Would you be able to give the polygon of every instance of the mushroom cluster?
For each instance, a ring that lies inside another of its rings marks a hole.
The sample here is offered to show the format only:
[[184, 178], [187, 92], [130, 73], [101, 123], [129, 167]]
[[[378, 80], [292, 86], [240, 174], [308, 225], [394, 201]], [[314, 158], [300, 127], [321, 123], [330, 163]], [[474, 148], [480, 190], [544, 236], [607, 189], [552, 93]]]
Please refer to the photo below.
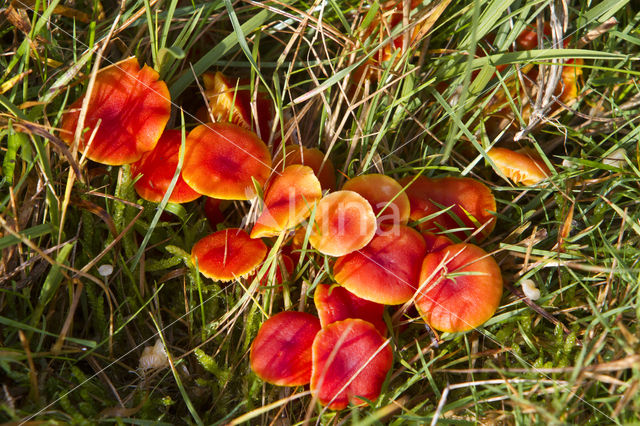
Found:
[[[308, 186], [303, 179], [289, 180], [289, 197], [274, 204], [274, 223], [296, 224], [309, 233], [308, 243], [319, 253], [329, 257], [335, 282], [315, 286], [314, 301], [317, 317], [308, 313], [286, 311], [274, 315], [264, 322], [251, 348], [251, 368], [260, 378], [271, 384], [289, 386], [309, 385], [316, 400], [330, 409], [339, 410], [351, 403], [356, 405], [377, 399], [392, 365], [393, 358], [384, 313], [386, 305], [414, 305], [424, 321], [434, 329], [447, 332], [463, 332], [478, 327], [492, 316], [499, 306], [503, 284], [500, 270], [495, 260], [478, 246], [467, 242], [454, 243], [453, 239], [483, 241], [495, 227], [495, 200], [490, 190], [482, 183], [470, 178], [409, 176], [397, 181], [389, 176], [370, 174], [349, 179], [340, 190], [313, 199], [313, 220], [304, 227], [298, 219], [299, 192], [308, 193]], [[262, 219], [270, 205], [270, 188], [277, 188], [278, 176], [265, 192], [264, 210], [253, 228], [263, 230]], [[296, 232], [293, 226], [279, 226], [272, 236], [288, 231], [294, 245]], [[292, 371], [303, 372], [292, 381]]]
[[[84, 122], [88, 130], [75, 138], [83, 97], [62, 117], [62, 137], [70, 144], [79, 139], [78, 148], [90, 159], [113, 165], [130, 164], [139, 196], [154, 203], [164, 199], [179, 165], [181, 146], [184, 142], [184, 165], [169, 199], [173, 203], [188, 203], [203, 195], [208, 197], [205, 210], [214, 215], [219, 213], [221, 200], [262, 200], [262, 209], [251, 222], [252, 229], [223, 228], [197, 241], [191, 251], [191, 262], [204, 276], [219, 282], [258, 278], [262, 287], [277, 289], [287, 285], [301, 252], [325, 258], [335, 282], [316, 284], [314, 298], [316, 314], [292, 311], [277, 313], [263, 323], [251, 347], [250, 360], [252, 370], [265, 381], [280, 386], [309, 386], [315, 399], [327, 408], [337, 410], [377, 399], [394, 360], [384, 306], [414, 304], [423, 320], [437, 331], [462, 332], [478, 327], [493, 315], [503, 294], [500, 269], [489, 253], [467, 241], [483, 242], [495, 227], [496, 202], [488, 186], [469, 177], [444, 177], [406, 176], [398, 181], [383, 174], [366, 174], [349, 179], [337, 192], [335, 171], [328, 157], [317, 149], [278, 143], [277, 154], [272, 158], [273, 138], [263, 139], [274, 126], [263, 123], [273, 121], [271, 109], [266, 105], [250, 108], [252, 94], [219, 73], [205, 76], [211, 123], [195, 126], [182, 142], [182, 131], [165, 129], [171, 111], [168, 90], [155, 71], [131, 58], [98, 72]], [[275, 279], [268, 282], [257, 272], [270, 252], [277, 252]], [[308, 243], [313, 250], [298, 250]]]

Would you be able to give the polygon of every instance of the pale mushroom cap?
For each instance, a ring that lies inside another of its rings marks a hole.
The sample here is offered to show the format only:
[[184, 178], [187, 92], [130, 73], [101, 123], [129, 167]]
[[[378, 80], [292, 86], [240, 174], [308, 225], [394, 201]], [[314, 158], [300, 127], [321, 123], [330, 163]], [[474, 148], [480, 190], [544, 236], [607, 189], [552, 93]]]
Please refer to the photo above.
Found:
[[352, 178], [345, 183], [342, 189], [357, 192], [370, 202], [379, 224], [387, 224], [391, 225], [404, 224], [408, 222], [410, 214], [410, 205], [408, 196], [404, 193], [403, 188], [396, 180], [388, 176], [380, 174], [367, 174]]
[[315, 215], [315, 220], [309, 240], [312, 247], [324, 254], [331, 256], [342, 256], [364, 247], [370, 242], [376, 231], [376, 218], [368, 201], [360, 195], [352, 191], [337, 191], [326, 196], [318, 202]]

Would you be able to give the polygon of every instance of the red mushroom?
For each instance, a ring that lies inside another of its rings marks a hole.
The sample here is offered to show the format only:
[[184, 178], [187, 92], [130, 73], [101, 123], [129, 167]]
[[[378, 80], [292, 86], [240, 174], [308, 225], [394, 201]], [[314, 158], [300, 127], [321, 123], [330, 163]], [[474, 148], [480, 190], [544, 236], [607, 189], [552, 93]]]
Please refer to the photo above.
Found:
[[422, 235], [425, 241], [426, 245], [426, 254], [434, 252], [439, 251], [448, 246], [454, 244], [453, 241], [444, 235], [440, 235], [429, 232], [422, 232]]
[[336, 285], [319, 284], [316, 288], [314, 295], [314, 302], [323, 328], [332, 323], [350, 318], [358, 318], [369, 322], [374, 325], [380, 334], [384, 336], [387, 332], [387, 326], [383, 319], [384, 305], [373, 302], [360, 298], [343, 287]]
[[331, 161], [317, 148], [308, 148], [298, 145], [288, 145], [284, 147], [285, 157], [284, 162], [282, 158], [282, 152], [279, 150], [276, 154], [273, 162], [275, 166], [274, 169], [280, 171], [292, 164], [300, 164], [308, 166], [312, 168], [316, 176], [320, 182], [323, 189], [334, 190], [336, 183], [335, 170]]
[[[160, 202], [167, 191], [174, 176], [179, 160], [179, 153], [182, 141], [180, 130], [166, 130], [153, 150], [143, 154], [142, 158], [131, 165], [131, 174], [136, 181], [134, 185], [135, 190], [143, 199], [153, 202]], [[180, 174], [168, 201], [175, 203], [185, 203], [198, 199], [201, 195], [187, 185]]]
[[216, 229], [218, 224], [224, 223], [225, 217], [223, 212], [226, 207], [225, 203], [230, 203], [230, 202], [209, 197], [205, 197], [204, 206], [203, 206], [205, 214], [208, 220], [209, 224], [212, 229]]
[[333, 268], [335, 280], [349, 291], [362, 298], [373, 302], [392, 305], [404, 303], [411, 299], [418, 287], [421, 263], [426, 253], [425, 241], [418, 232], [404, 225], [397, 225], [389, 227], [381, 227], [379, 234], [374, 237], [368, 245], [357, 251], [338, 258]]
[[440, 331], [451, 332], [467, 331], [479, 326], [488, 320], [498, 308], [503, 290], [503, 283], [500, 269], [495, 260], [480, 248], [472, 244], [460, 243], [446, 247], [440, 251], [428, 254], [423, 261], [420, 277], [421, 287], [415, 299], [415, 304], [420, 314], [427, 324]]
[[221, 281], [228, 281], [249, 275], [264, 259], [268, 249], [262, 240], [251, 239], [245, 231], [237, 228], [230, 228], [213, 233], [199, 240], [192, 248], [191, 257], [192, 262], [197, 265], [202, 274], [214, 280]]
[[[171, 103], [168, 89], [165, 83], [159, 79], [159, 74], [146, 65], [141, 69], [136, 58], [132, 57], [100, 70], [97, 74], [89, 102], [84, 125], [90, 129], [80, 137], [79, 150], [92, 160], [103, 164], [116, 165], [128, 164], [139, 160], [145, 152], [153, 150], [161, 136], [169, 119]], [[74, 102], [62, 118], [60, 138], [70, 145], [74, 142], [74, 136], [84, 96]], [[95, 135], [90, 142], [89, 138], [95, 130]]]
[[[404, 12], [404, 0], [390, 0], [381, 4], [379, 11], [371, 23], [364, 31], [360, 37], [363, 41], [369, 37], [373, 37], [373, 43], [376, 45], [390, 37], [392, 31], [398, 26], [402, 24]], [[397, 61], [401, 58], [404, 51], [404, 34], [401, 34], [379, 48], [370, 59], [354, 70], [351, 79], [354, 84], [360, 84], [362, 79], [377, 80], [380, 73], [375, 71], [381, 64], [393, 58]], [[424, 29], [430, 25], [429, 19], [420, 24], [414, 25], [408, 34], [410, 46], [415, 44], [424, 33]], [[409, 4], [409, 11], [413, 10], [420, 5], [421, 0], [412, 0]]]
[[264, 141], [269, 142], [272, 121], [274, 117], [273, 104], [265, 93], [258, 91], [256, 98], [255, 121], [252, 111], [251, 102], [253, 97], [251, 92], [247, 88], [250, 81], [230, 78], [219, 72], [213, 74], [204, 72], [203, 77], [206, 94], [213, 117], [219, 122], [231, 122], [249, 130], [259, 133], [260, 138]]
[[[277, 291], [282, 291], [282, 285], [286, 280], [291, 278], [294, 270], [294, 263], [290, 256], [283, 254], [278, 261], [274, 262], [265, 273], [260, 282], [261, 287], [275, 286]], [[271, 268], [275, 268], [272, 282], [270, 279], [269, 280]]]
[[364, 403], [360, 396], [370, 400], [377, 399], [381, 391], [382, 385], [391, 367], [393, 359], [392, 351], [387, 342], [371, 323], [358, 319], [348, 319], [329, 324], [317, 334], [312, 346], [312, 372], [310, 390], [320, 403], [334, 410], [344, 409], [350, 402], [357, 405]]
[[[423, 176], [418, 176], [412, 184], [413, 177], [403, 178], [400, 183], [407, 186], [406, 191], [411, 204], [411, 219], [417, 221], [439, 212], [446, 208], [450, 208], [450, 210], [437, 216], [433, 219], [421, 222], [420, 227], [422, 231], [428, 231], [437, 232], [462, 228], [469, 228], [473, 232], [478, 229], [483, 228], [475, 237], [477, 241], [483, 240], [491, 233], [495, 226], [495, 218], [492, 213], [496, 210], [495, 199], [490, 189], [482, 183], [474, 179], [463, 177], [428, 178]], [[462, 231], [458, 231], [452, 234], [462, 240], [468, 236]]]
[[264, 185], [271, 172], [271, 157], [265, 144], [252, 132], [230, 123], [212, 123], [214, 124], [196, 126], [187, 136], [183, 172], [183, 177], [187, 184], [199, 193], [213, 198], [229, 200], [247, 200], [255, 197], [254, 180], [261, 185]]
[[250, 364], [253, 371], [263, 380], [274, 385], [285, 386], [296, 386], [308, 384], [311, 378], [312, 366], [312, 345], [317, 334], [321, 329], [319, 319], [310, 314], [294, 311], [287, 311], [276, 314], [263, 323], [251, 346], [250, 357]]

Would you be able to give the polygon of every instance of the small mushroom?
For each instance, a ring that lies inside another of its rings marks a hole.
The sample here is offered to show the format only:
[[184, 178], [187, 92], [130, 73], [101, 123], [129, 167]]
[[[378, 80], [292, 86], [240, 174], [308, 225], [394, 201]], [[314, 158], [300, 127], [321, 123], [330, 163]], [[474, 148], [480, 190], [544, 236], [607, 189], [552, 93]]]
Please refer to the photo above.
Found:
[[496, 166], [502, 174], [512, 180], [514, 183], [526, 185], [534, 185], [542, 181], [550, 176], [550, 171], [542, 159], [534, 152], [530, 150], [524, 150], [514, 151], [504, 148], [494, 147], [487, 153]]
[[308, 217], [315, 202], [322, 197], [322, 191], [320, 183], [311, 168], [303, 165], [291, 165], [280, 174], [274, 177], [265, 191], [263, 211], [256, 221], [251, 232], [251, 238], [259, 238], [276, 236], [281, 232], [297, 226]]
[[[131, 165], [131, 174], [136, 181], [134, 187], [137, 193], [145, 200], [158, 203], [162, 200], [170, 185], [179, 161], [179, 155], [182, 139], [180, 130], [165, 130], [162, 136], [154, 149], [143, 154], [142, 158]], [[178, 178], [168, 201], [175, 203], [186, 203], [196, 199], [201, 196], [183, 181], [182, 173]]]
[[169, 366], [169, 360], [162, 341], [161, 339], [156, 339], [154, 346], [145, 346], [139, 360], [139, 367], [141, 370], [154, 369], [161, 369]]
[[378, 220], [378, 224], [395, 225], [408, 223], [410, 212], [410, 205], [409, 200], [402, 187], [396, 180], [388, 176], [380, 174], [367, 174], [352, 178], [345, 183], [342, 189], [356, 192], [369, 201]]
[[[404, 10], [405, 1], [401, 0], [390, 0], [380, 4], [380, 9], [368, 27], [364, 30], [359, 38], [363, 41], [371, 37], [373, 38], [372, 44], [376, 45], [389, 38], [394, 29], [403, 24]], [[378, 69], [383, 62], [390, 60], [395, 57], [398, 62], [404, 53], [404, 34], [401, 34], [379, 48], [370, 59], [353, 71], [351, 79], [354, 84], [362, 84], [363, 79], [374, 81], [378, 79], [381, 73]], [[425, 32], [425, 28], [429, 29], [431, 24], [429, 20], [421, 20], [416, 24], [412, 25], [412, 28], [408, 31], [409, 43], [411, 45], [415, 44]], [[421, 0], [411, 0], [408, 4], [410, 12], [416, 8], [421, 4]]]
[[[438, 232], [463, 228], [469, 228], [472, 233], [481, 227], [482, 229], [475, 237], [476, 241], [481, 241], [490, 235], [495, 226], [495, 218], [492, 213], [496, 210], [496, 202], [491, 190], [484, 184], [472, 178], [456, 177], [428, 178], [423, 176], [418, 176], [412, 184], [413, 177], [407, 177], [400, 180], [400, 184], [407, 185], [406, 190], [411, 206], [411, 219], [415, 221], [422, 220], [419, 227], [423, 231]], [[457, 231], [451, 233], [461, 240], [467, 239], [467, 234], [463, 231]], [[426, 217], [437, 213], [447, 208], [451, 209], [432, 219], [424, 221]]]
[[453, 241], [444, 235], [435, 234], [431, 232], [422, 232], [422, 237], [424, 238], [426, 245], [426, 254], [434, 252], [439, 251], [450, 245], [454, 244]]
[[220, 224], [225, 221], [225, 216], [224, 211], [230, 201], [221, 200], [209, 197], [205, 197], [203, 209], [208, 221], [211, 228], [216, 229], [218, 224]]
[[269, 279], [271, 269], [267, 270], [260, 282], [261, 287], [275, 286], [277, 291], [282, 291], [282, 285], [286, 280], [291, 278], [294, 270], [294, 263], [290, 256], [282, 254], [278, 261], [274, 262], [270, 267], [270, 268], [274, 267], [275, 269], [272, 282]]
[[392, 351], [387, 342], [371, 323], [358, 319], [348, 319], [331, 323], [316, 334], [312, 349], [312, 372], [310, 388], [312, 393], [320, 403], [334, 410], [344, 409], [350, 402], [357, 405], [364, 403], [361, 397], [371, 400], [377, 399], [381, 391], [382, 385], [391, 367], [393, 359]]
[[308, 241], [312, 247], [324, 254], [331, 256], [342, 256], [364, 247], [370, 242], [376, 232], [376, 218], [368, 201], [360, 195], [352, 191], [342, 191], [331, 193], [318, 202], [315, 214], [315, 221], [312, 225], [312, 231]]
[[343, 287], [337, 285], [319, 284], [316, 288], [314, 295], [314, 302], [323, 328], [332, 323], [350, 318], [358, 318], [369, 322], [374, 325], [380, 334], [384, 336], [387, 332], [387, 326], [383, 319], [384, 305], [373, 302], [360, 298]]
[[262, 240], [251, 239], [244, 230], [236, 228], [229, 228], [209, 235], [198, 241], [192, 248], [191, 259], [195, 266], [196, 262], [200, 272], [211, 279], [219, 281], [228, 281], [249, 275], [264, 259], [268, 249]]
[[531, 279], [524, 279], [521, 283], [522, 290], [525, 296], [531, 300], [535, 301], [539, 299], [541, 295], [540, 291], [537, 287], [535, 282]]
[[333, 268], [335, 280], [349, 291], [362, 298], [376, 303], [392, 305], [404, 303], [411, 299], [418, 287], [421, 263], [426, 253], [425, 241], [419, 233], [406, 225], [398, 225], [387, 227], [381, 227], [379, 232], [368, 245], [357, 251], [338, 258]]
[[255, 196], [254, 179], [259, 185], [264, 185], [271, 172], [271, 157], [267, 148], [263, 141], [259, 139], [255, 133], [230, 123], [215, 123], [196, 127], [187, 136], [183, 170], [183, 178], [187, 184], [199, 193], [209, 197], [226, 200], [249, 200]]
[[421, 287], [415, 299], [415, 304], [422, 318], [432, 327], [438, 330], [448, 332], [458, 332], [467, 331], [479, 326], [488, 320], [498, 308], [502, 294], [503, 286], [501, 271], [495, 260], [482, 249], [472, 244], [460, 243], [446, 247], [440, 251], [428, 254], [423, 260], [420, 278]]
[[265, 93], [257, 91], [255, 103], [255, 121], [251, 105], [253, 97], [251, 92], [246, 87], [251, 83], [247, 80], [233, 79], [219, 72], [213, 73], [203, 73], [205, 91], [213, 117], [219, 122], [231, 122], [249, 130], [259, 133], [260, 138], [267, 143], [270, 139], [271, 123], [274, 118], [273, 104]]
[[312, 371], [312, 345], [317, 334], [321, 328], [319, 319], [308, 313], [293, 311], [285, 311], [272, 316], [262, 324], [251, 346], [250, 355], [250, 361], [251, 369], [263, 380], [269, 383], [280, 386], [294, 386], [305, 385], [310, 382]]
[[[141, 69], [136, 58], [132, 57], [100, 70], [97, 74], [89, 102], [84, 123], [89, 130], [80, 137], [79, 150], [85, 154], [87, 158], [102, 164], [115, 165], [129, 164], [139, 160], [144, 153], [152, 150], [160, 138], [169, 119], [171, 103], [168, 89], [155, 70], [146, 65]], [[84, 99], [84, 95], [71, 105], [69, 109], [62, 117], [60, 138], [70, 145], [74, 142], [74, 135]], [[95, 130], [95, 135], [91, 141], [89, 139]]]
[[280, 171], [289, 166], [295, 164], [301, 164], [312, 168], [321, 185], [322, 189], [327, 190], [334, 190], [336, 183], [335, 170], [333, 165], [329, 158], [317, 148], [308, 148], [298, 145], [288, 145], [284, 147], [285, 159], [282, 159], [283, 155], [281, 149], [277, 152], [273, 162], [275, 166], [274, 169]]

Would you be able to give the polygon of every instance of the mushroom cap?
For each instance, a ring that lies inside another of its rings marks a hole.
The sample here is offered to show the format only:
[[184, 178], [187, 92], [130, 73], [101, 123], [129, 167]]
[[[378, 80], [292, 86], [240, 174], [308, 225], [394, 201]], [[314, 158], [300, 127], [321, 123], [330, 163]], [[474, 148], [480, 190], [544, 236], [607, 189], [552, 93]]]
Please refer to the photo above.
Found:
[[422, 232], [421, 234], [426, 244], [426, 254], [434, 252], [439, 251], [448, 246], [454, 244], [453, 241], [444, 235], [435, 234], [431, 232]]
[[[81, 136], [78, 149], [90, 159], [103, 164], [114, 165], [128, 164], [139, 160], [144, 153], [152, 150], [160, 138], [169, 119], [171, 104], [169, 91], [165, 83], [159, 79], [159, 74], [145, 64], [141, 69], [136, 58], [132, 57], [100, 70], [97, 74], [89, 102], [84, 125], [90, 129]], [[62, 118], [60, 138], [72, 146], [79, 115], [85, 94], [74, 102]], [[89, 138], [100, 122], [99, 127], [88, 148]]]
[[251, 346], [250, 355], [250, 364], [253, 371], [263, 380], [269, 383], [280, 386], [295, 386], [308, 384], [311, 378], [312, 366], [312, 345], [317, 334], [321, 328], [319, 319], [308, 313], [293, 311], [285, 311], [272, 316], [262, 324]]
[[320, 183], [311, 168], [303, 165], [291, 165], [273, 179], [267, 187], [264, 197], [264, 207], [251, 232], [251, 238], [273, 237], [285, 230], [295, 227], [308, 217], [315, 202], [322, 197], [322, 191]]
[[[484, 184], [472, 178], [456, 177], [428, 178], [423, 176], [419, 176], [411, 185], [412, 177], [407, 177], [400, 180], [401, 184], [408, 185], [405, 190], [409, 198], [411, 206], [411, 220], [419, 220], [438, 212], [445, 208], [452, 206], [450, 210], [420, 224], [420, 230], [436, 232], [461, 228], [469, 228], [474, 231], [484, 225], [483, 230], [474, 237], [478, 241], [485, 239], [493, 230], [495, 226], [495, 217], [490, 213], [496, 211], [496, 202], [491, 190]], [[452, 233], [458, 238], [464, 240], [467, 236], [463, 230]], [[454, 217], [461, 221], [462, 227]]]
[[196, 127], [188, 134], [182, 174], [185, 182], [196, 191], [202, 194], [213, 198], [229, 200], [247, 200], [255, 197], [254, 179], [261, 185], [265, 184], [271, 172], [271, 157], [265, 144], [252, 132], [230, 123], [215, 123]]
[[503, 289], [503, 283], [500, 269], [495, 260], [479, 247], [465, 242], [446, 247], [440, 251], [428, 254], [423, 261], [420, 277], [421, 287], [415, 300], [415, 304], [421, 316], [432, 327], [443, 332], [455, 332], [468, 331], [481, 325], [495, 313], [499, 305]]
[[[256, 118], [254, 122], [251, 105], [252, 97], [250, 90], [238, 87], [250, 86], [249, 80], [233, 79], [219, 72], [213, 73], [204, 73], [203, 78], [205, 89], [205, 94], [208, 100], [212, 115], [219, 122], [231, 122], [249, 130], [255, 131], [263, 141], [269, 141], [271, 123], [274, 117], [273, 105], [268, 96], [258, 91], [256, 97]], [[255, 121], [258, 125], [256, 129]]]
[[404, 225], [397, 225], [389, 227], [382, 227], [380, 232], [362, 249], [338, 258], [333, 268], [335, 280], [349, 291], [362, 298], [377, 303], [392, 305], [404, 303], [411, 299], [418, 288], [421, 264], [426, 254], [425, 242], [420, 233]]
[[313, 363], [310, 389], [313, 395], [317, 397], [318, 401], [330, 409], [337, 410], [344, 409], [349, 403], [358, 404], [364, 403], [358, 396], [371, 400], [377, 399], [380, 394], [382, 386], [387, 374], [391, 368], [393, 357], [391, 349], [387, 342], [371, 323], [358, 319], [348, 319], [331, 323], [318, 332], [313, 343], [312, 352]]
[[578, 98], [578, 80], [580, 80], [582, 76], [582, 66], [584, 63], [584, 59], [569, 59], [566, 66], [563, 66], [562, 71], [562, 82], [557, 85], [555, 93], [563, 103], [570, 104]]
[[274, 162], [276, 170], [281, 170], [293, 164], [300, 164], [308, 166], [312, 168], [316, 176], [320, 182], [323, 189], [333, 190], [336, 185], [335, 169], [328, 156], [325, 161], [325, 154], [317, 148], [307, 148], [300, 145], [287, 145], [284, 147], [285, 157], [285, 161], [282, 160], [282, 151], [280, 150], [276, 153]]
[[[516, 39], [516, 45], [518, 48], [518, 50], [530, 50], [538, 48], [538, 41], [537, 26], [533, 25], [528, 25], [518, 36]], [[543, 30], [544, 38], [550, 39], [551, 35], [551, 27], [549, 22], [545, 22], [543, 26]]]
[[[376, 45], [390, 37], [395, 27], [402, 24], [404, 12], [404, 2], [401, 0], [391, 0], [380, 4], [380, 8], [368, 27], [363, 32], [359, 39], [363, 41], [369, 37], [373, 37], [373, 44]], [[374, 81], [378, 79], [381, 73], [377, 69], [382, 62], [389, 60], [393, 57], [396, 50], [400, 50], [396, 57], [396, 61], [401, 57], [404, 49], [404, 35], [400, 35], [381, 46], [377, 52], [368, 60], [353, 71], [351, 75], [351, 81], [355, 84], [362, 84], [363, 79]], [[422, 23], [415, 24], [408, 34], [409, 38], [409, 44], [411, 45], [417, 42], [426, 29], [430, 28], [429, 22], [422, 20]], [[420, 5], [421, 0], [412, 0], [409, 4], [409, 10], [411, 11]]]
[[536, 153], [528, 151], [514, 151], [505, 148], [493, 147], [487, 154], [495, 164], [502, 174], [511, 179], [514, 183], [526, 185], [534, 185], [549, 177], [550, 171], [542, 159]]
[[378, 332], [384, 337], [387, 332], [387, 326], [383, 319], [384, 305], [369, 301], [361, 298], [350, 292], [345, 288], [337, 285], [319, 284], [316, 288], [314, 295], [314, 300], [320, 321], [323, 328], [332, 323], [350, 318], [357, 318], [369, 322], [374, 325]]
[[364, 247], [370, 242], [376, 232], [376, 218], [368, 201], [360, 195], [352, 191], [341, 190], [330, 194], [324, 197], [318, 202], [315, 215], [315, 221], [312, 225], [312, 231], [309, 238], [309, 242], [313, 248], [324, 254], [331, 256], [342, 256]]
[[209, 224], [212, 229], [216, 229], [218, 224], [221, 224], [225, 219], [225, 215], [223, 212], [226, 207], [225, 203], [230, 203], [229, 201], [221, 200], [209, 197], [205, 197], [204, 207], [205, 216], [207, 217]]
[[379, 224], [395, 225], [396, 224], [407, 224], [410, 214], [410, 205], [408, 197], [404, 192], [403, 187], [394, 179], [388, 176], [380, 174], [366, 174], [349, 179], [344, 185], [342, 189], [357, 192], [370, 202]]
[[[180, 130], [165, 130], [154, 149], [143, 154], [142, 158], [131, 165], [131, 173], [134, 178], [141, 175], [134, 185], [135, 190], [143, 199], [153, 202], [160, 202], [168, 189], [173, 178], [179, 161], [179, 155], [182, 139]], [[181, 174], [178, 178], [168, 201], [175, 203], [187, 203], [201, 196], [184, 182]]]
[[[294, 265], [293, 261], [290, 256], [282, 254], [279, 261], [275, 262], [274, 263], [261, 279], [260, 284], [262, 287], [273, 286], [277, 286], [276, 289], [278, 291], [283, 291], [281, 286], [285, 281], [285, 279], [291, 278], [294, 270]], [[270, 271], [275, 266], [275, 270], [272, 282], [269, 281]]]
[[214, 280], [223, 281], [228, 281], [246, 276], [252, 272], [264, 259], [267, 253], [267, 248], [262, 240], [251, 239], [244, 230], [235, 227], [215, 232], [201, 239], [192, 247], [191, 259], [194, 264], [198, 264], [199, 271], [204, 275]]

